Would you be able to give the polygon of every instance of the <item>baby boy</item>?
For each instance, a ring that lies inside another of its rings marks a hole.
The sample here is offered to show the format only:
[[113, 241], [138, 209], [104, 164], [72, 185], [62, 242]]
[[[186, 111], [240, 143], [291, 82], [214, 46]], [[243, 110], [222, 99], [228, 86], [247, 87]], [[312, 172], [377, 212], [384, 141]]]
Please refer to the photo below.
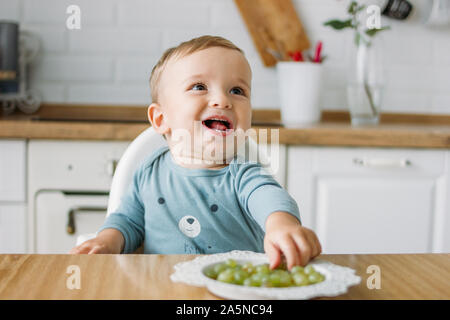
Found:
[[131, 253], [143, 244], [145, 253], [178, 254], [206, 254], [239, 250], [266, 252], [272, 268], [278, 266], [284, 256], [289, 269], [295, 265], [304, 265], [321, 253], [321, 244], [313, 231], [301, 225], [298, 206], [292, 197], [268, 174], [264, 174], [261, 165], [254, 161], [238, 161], [234, 143], [238, 132], [246, 132], [251, 126], [251, 69], [242, 51], [229, 41], [220, 37], [203, 36], [183, 43], [166, 51], [153, 69], [150, 80], [152, 103], [148, 109], [148, 116], [154, 130], [166, 139], [168, 146], [158, 149], [146, 159], [135, 173], [133, 180], [118, 209], [107, 218], [94, 239], [89, 240], [72, 249], [69, 253]]

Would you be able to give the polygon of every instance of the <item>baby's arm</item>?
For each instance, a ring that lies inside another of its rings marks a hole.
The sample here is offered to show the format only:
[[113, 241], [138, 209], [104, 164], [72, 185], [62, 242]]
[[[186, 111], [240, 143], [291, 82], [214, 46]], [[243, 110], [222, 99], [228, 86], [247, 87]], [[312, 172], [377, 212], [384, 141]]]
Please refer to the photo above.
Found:
[[269, 258], [271, 269], [277, 267], [281, 261], [281, 254], [285, 255], [288, 269], [290, 269], [295, 265], [300, 265], [304, 266], [312, 259], [321, 253], [321, 245], [315, 233], [311, 230], [302, 226], [297, 218], [286, 212], [278, 211], [269, 215], [266, 221], [266, 234], [264, 240], [264, 249]]
[[68, 254], [118, 254], [122, 252], [124, 245], [124, 238], [121, 232], [116, 229], [109, 228], [103, 230], [94, 238], [86, 241], [70, 250]]

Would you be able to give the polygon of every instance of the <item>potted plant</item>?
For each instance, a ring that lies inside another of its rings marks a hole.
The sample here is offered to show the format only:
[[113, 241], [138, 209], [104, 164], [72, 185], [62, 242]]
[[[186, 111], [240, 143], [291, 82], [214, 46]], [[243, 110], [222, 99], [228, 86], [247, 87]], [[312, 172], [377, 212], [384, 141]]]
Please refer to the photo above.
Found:
[[[370, 9], [364, 4], [359, 4], [358, 1], [351, 1], [347, 9], [348, 18], [343, 20], [333, 19], [325, 22], [324, 25], [329, 26], [336, 30], [353, 29], [354, 33], [354, 41], [355, 46], [352, 55], [350, 72], [348, 74], [347, 95], [352, 123], [352, 125], [377, 124], [379, 120], [380, 107], [381, 101], [381, 94], [383, 83], [381, 68], [382, 68], [381, 57], [381, 53], [374, 40], [376, 35], [381, 31], [389, 29], [389, 27], [373, 26], [367, 27], [368, 23], [362, 23], [361, 15], [365, 9]], [[377, 14], [376, 9], [374, 14]]]

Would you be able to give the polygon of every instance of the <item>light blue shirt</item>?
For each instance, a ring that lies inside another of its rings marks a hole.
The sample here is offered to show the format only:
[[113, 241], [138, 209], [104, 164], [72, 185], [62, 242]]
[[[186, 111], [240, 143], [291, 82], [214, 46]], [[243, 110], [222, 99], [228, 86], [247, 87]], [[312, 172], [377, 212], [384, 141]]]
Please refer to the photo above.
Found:
[[174, 162], [168, 147], [164, 147], [157, 150], [145, 160], [136, 172], [128, 190], [121, 200], [119, 208], [107, 217], [104, 224], [99, 231], [108, 228], [115, 228], [121, 232], [125, 240], [124, 253], [132, 253], [143, 243], [145, 253], [176, 254], [205, 254], [225, 252], [232, 250], [247, 250], [264, 253], [263, 243], [266, 218], [275, 211], [285, 211], [300, 219], [298, 206], [294, 200], [259, 163], [242, 161], [236, 157], [225, 167], [217, 170], [207, 169], [190, 169], [180, 166]]

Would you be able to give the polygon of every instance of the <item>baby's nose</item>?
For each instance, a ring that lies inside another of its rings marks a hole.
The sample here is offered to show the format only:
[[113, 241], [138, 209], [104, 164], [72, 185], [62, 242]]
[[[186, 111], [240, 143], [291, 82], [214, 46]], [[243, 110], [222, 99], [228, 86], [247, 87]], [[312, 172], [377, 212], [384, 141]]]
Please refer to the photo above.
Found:
[[232, 107], [232, 105], [229, 99], [223, 94], [222, 94], [215, 97], [211, 100], [211, 106], [217, 108], [223, 108], [228, 109]]
[[188, 218], [187, 221], [189, 224], [193, 224], [195, 220], [192, 218]]

